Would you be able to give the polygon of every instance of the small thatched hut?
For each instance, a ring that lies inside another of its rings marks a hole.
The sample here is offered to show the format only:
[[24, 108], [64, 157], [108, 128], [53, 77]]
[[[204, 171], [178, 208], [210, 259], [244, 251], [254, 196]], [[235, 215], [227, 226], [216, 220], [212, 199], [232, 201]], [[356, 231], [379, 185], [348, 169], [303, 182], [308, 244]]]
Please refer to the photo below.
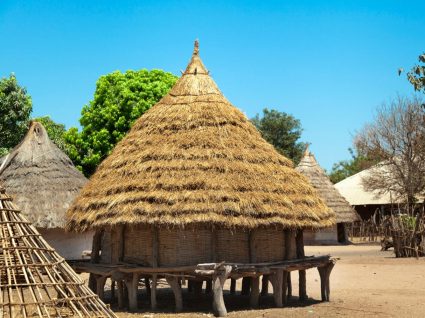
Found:
[[304, 231], [304, 241], [309, 244], [322, 243], [326, 244], [341, 243], [346, 243], [348, 239], [346, 227], [346, 223], [351, 223], [360, 219], [357, 213], [339, 192], [332, 183], [324, 171], [317, 162], [314, 155], [308, 150], [308, 145], [301, 160], [296, 169], [298, 171], [307, 177], [310, 182], [317, 191], [328, 207], [334, 211], [336, 220], [336, 224], [332, 226], [323, 228], [318, 230], [310, 230]]
[[[240, 264], [265, 264], [297, 258], [295, 229], [328, 227], [334, 224], [333, 215], [304, 177], [295, 170], [291, 161], [277, 153], [272, 146], [263, 139], [248, 119], [223, 96], [200, 59], [196, 42], [192, 58], [182, 76], [168, 94], [136, 121], [129, 133], [115, 148], [109, 157], [104, 160], [68, 211], [68, 228], [82, 231], [96, 229], [92, 255], [100, 268], [105, 264], [128, 264], [114, 267], [122, 273], [133, 273], [132, 277], [125, 279], [129, 293], [130, 309], [137, 306], [136, 292], [138, 279], [145, 276], [151, 277], [153, 282], [152, 296], [157, 277], [164, 274], [176, 294], [177, 309], [181, 306], [180, 284], [176, 281], [188, 276], [195, 280], [214, 280], [214, 307], [219, 315], [225, 314], [222, 298], [222, 286], [226, 278], [254, 277], [251, 294], [252, 305], [258, 303], [258, 281], [261, 271], [247, 274]], [[99, 276], [102, 271], [93, 269]], [[155, 296], [151, 304], [155, 307]]]
[[28, 131], [22, 142], [18, 145], [7, 155], [0, 160], [0, 180], [8, 190], [10, 195], [16, 198], [16, 203], [25, 215], [38, 229], [46, 240], [63, 256], [67, 259], [81, 259], [82, 251], [91, 250], [92, 232], [82, 234], [68, 233], [64, 231], [65, 215], [67, 209], [87, 180], [74, 166], [69, 158], [50, 140], [44, 127], [39, 122], [32, 122]]
[[88, 289], [80, 278], [67, 263], [43, 238], [37, 230], [15, 206], [12, 202], [12, 198], [7, 195], [4, 188], [0, 184], [0, 318], [29, 317], [116, 317], [110, 309], [94, 294]]

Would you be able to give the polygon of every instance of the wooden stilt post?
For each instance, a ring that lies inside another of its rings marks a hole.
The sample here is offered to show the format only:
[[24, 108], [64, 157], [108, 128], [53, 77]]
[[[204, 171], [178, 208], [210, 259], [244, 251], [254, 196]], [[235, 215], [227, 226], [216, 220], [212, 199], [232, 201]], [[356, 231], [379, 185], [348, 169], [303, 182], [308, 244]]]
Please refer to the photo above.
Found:
[[[306, 271], [304, 270], [300, 270], [299, 273], [299, 298], [302, 302], [308, 299], [308, 297], [306, 289]], [[303, 231], [301, 228], [299, 231], [298, 229], [296, 236], [296, 240], [297, 258], [300, 259], [304, 258], [305, 256], [304, 246]]]
[[330, 299], [330, 280], [329, 280], [331, 272], [334, 266], [334, 263], [330, 263], [327, 265], [322, 267], [318, 267], [319, 274], [321, 279], [321, 295], [322, 301], [329, 301]]
[[123, 282], [124, 281], [121, 280], [117, 281], [117, 285], [118, 303], [118, 307], [119, 309], [123, 309], [124, 307], [124, 297], [123, 292], [124, 294], [123, 286]]
[[242, 280], [242, 284], [241, 295], [249, 295], [251, 286], [251, 277], [243, 277]]
[[268, 294], [269, 280], [269, 275], [263, 275], [262, 280], [261, 296], [266, 296]]
[[175, 308], [176, 312], [178, 312], [182, 311], [183, 307], [182, 298], [182, 294], [181, 287], [177, 278], [178, 277], [172, 276], [166, 276], [166, 279], [168, 283], [172, 289], [174, 294], [175, 300]]
[[282, 300], [283, 304], [286, 304], [287, 302], [287, 293], [288, 285], [287, 287], [288, 279], [288, 272], [284, 270], [282, 272]]
[[137, 273], [133, 273], [132, 275], [125, 280], [128, 292], [129, 304], [129, 310], [132, 311], [137, 311], [138, 306], [137, 302], [138, 286], [139, 278], [139, 274]]
[[[100, 259], [101, 244], [102, 238], [104, 231], [102, 230], [97, 230], [94, 235], [92, 241], [92, 247], [91, 258], [90, 262], [93, 263], [99, 263]], [[95, 275], [91, 273], [90, 272], [89, 279], [89, 288], [94, 292], [98, 291], [97, 290], [96, 281]]]
[[104, 300], [104, 288], [106, 280], [106, 277], [98, 275], [96, 275], [96, 292], [100, 299], [103, 300]]
[[206, 286], [205, 293], [207, 294], [211, 294], [212, 292], [212, 280], [210, 279], [209, 278], [206, 282]]
[[236, 293], [236, 279], [233, 279], [232, 277], [231, 281], [230, 290], [230, 294], [233, 295]]
[[227, 315], [227, 311], [225, 305], [223, 295], [223, 286], [226, 280], [232, 269], [232, 266], [224, 266], [221, 268], [216, 270], [216, 274], [213, 277], [213, 307], [214, 315], [218, 317], [223, 317]]
[[201, 297], [202, 291], [203, 281], [194, 281], [194, 293], [198, 298]]
[[151, 310], [156, 310], [157, 308], [156, 294], [157, 286], [157, 276], [158, 275], [154, 274], [153, 273], [152, 277], [151, 296], [150, 294], [151, 304]]
[[259, 293], [260, 277], [256, 276], [258, 277], [253, 277], [251, 281], [251, 285], [250, 302], [250, 306], [253, 308], [258, 308], [259, 304]]
[[[157, 227], [153, 226], [152, 227], [152, 267], [158, 267], [159, 265], [159, 231]], [[155, 274], [153, 275], [152, 276], [152, 282], [150, 298], [151, 300], [151, 309], [156, 311], [157, 307], [156, 293], [157, 287], [157, 275]]]
[[281, 307], [283, 306], [282, 298], [282, 293], [283, 287], [282, 289], [283, 279], [283, 270], [281, 269], [277, 269], [274, 275], [270, 276], [270, 280], [272, 284], [273, 288], [273, 295], [276, 307], [280, 308]]
[[115, 299], [115, 291], [116, 281], [111, 279], [111, 303], [114, 303]]
[[287, 275], [287, 298], [289, 301], [292, 297], [292, 287], [291, 272], [288, 272]]

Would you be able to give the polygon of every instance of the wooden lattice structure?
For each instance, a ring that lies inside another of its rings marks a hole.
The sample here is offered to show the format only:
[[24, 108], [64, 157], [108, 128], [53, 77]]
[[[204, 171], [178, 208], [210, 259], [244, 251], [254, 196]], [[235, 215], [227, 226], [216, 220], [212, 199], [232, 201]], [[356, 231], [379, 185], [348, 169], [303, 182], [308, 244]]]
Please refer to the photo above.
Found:
[[36, 229], [13, 204], [12, 198], [7, 195], [4, 188], [0, 185], [0, 317], [116, 317], [110, 309], [94, 294], [88, 288], [80, 278], [65, 261], [43, 238]]

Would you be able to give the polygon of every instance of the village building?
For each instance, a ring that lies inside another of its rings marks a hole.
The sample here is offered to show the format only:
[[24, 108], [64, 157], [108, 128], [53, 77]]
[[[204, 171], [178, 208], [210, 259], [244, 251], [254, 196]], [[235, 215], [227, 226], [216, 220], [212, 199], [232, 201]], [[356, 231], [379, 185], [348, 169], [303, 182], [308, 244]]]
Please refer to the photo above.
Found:
[[0, 318], [29, 317], [116, 317], [112, 311], [92, 292], [66, 262], [43, 238], [37, 230], [18, 209], [14, 204], [12, 198], [6, 194], [4, 187], [0, 184]]
[[272, 284], [276, 305], [281, 306], [286, 300], [288, 272], [300, 270], [300, 297], [305, 298], [305, 268], [318, 267], [322, 280], [322, 300], [329, 300], [329, 277], [334, 261], [330, 256], [304, 258], [302, 228], [316, 229], [333, 226], [335, 222], [334, 215], [303, 176], [294, 169], [291, 161], [276, 152], [272, 145], [266, 142], [244, 114], [236, 108], [223, 96], [199, 57], [198, 46], [195, 42], [195, 49], [189, 64], [171, 91], [134, 123], [130, 131], [98, 168], [68, 211], [67, 229], [82, 231], [95, 230], [91, 264], [80, 264], [77, 270], [91, 272], [96, 280], [96, 291], [103, 296], [103, 284], [108, 278], [117, 283], [118, 303], [123, 306], [123, 293], [127, 290], [130, 310], [138, 308], [137, 292], [140, 278], [144, 278], [150, 293], [152, 309], [156, 309], [156, 287], [158, 279], [165, 278], [175, 294], [176, 310], [182, 310], [182, 287], [188, 281], [198, 286], [206, 281], [213, 294], [213, 308], [217, 317], [226, 315], [223, 294], [223, 286], [226, 279], [250, 278], [250, 303], [252, 307], [258, 306], [260, 277], [267, 274]]
[[0, 159], [0, 180], [8, 190], [9, 195], [15, 198], [16, 204], [29, 221], [34, 224], [49, 244], [55, 248], [65, 259], [81, 259], [83, 250], [91, 250], [93, 232], [79, 233], [68, 233], [64, 231], [65, 215], [67, 209], [87, 180], [81, 172], [77, 170], [69, 158], [50, 140], [46, 131], [41, 123], [33, 121], [24, 139], [7, 155]]
[[384, 170], [385, 166], [377, 165], [357, 173], [335, 184], [335, 187], [350, 204], [364, 221], [371, 219], [375, 215], [379, 214], [381, 216], [390, 215], [392, 210], [393, 211], [397, 210], [400, 202], [397, 198], [396, 194], [390, 191], [383, 193], [373, 190], [368, 190], [364, 187], [363, 180], [372, 174], [379, 172], [375, 169]]
[[355, 210], [351, 206], [347, 200], [342, 196], [330, 180], [325, 171], [319, 165], [313, 153], [311, 153], [307, 145], [307, 147], [300, 162], [296, 168], [296, 170], [303, 174], [317, 191], [320, 196], [325, 202], [328, 207], [334, 211], [336, 220], [336, 224], [335, 225], [317, 230], [304, 230], [304, 242], [307, 244], [323, 244], [348, 243], [348, 232], [347, 225], [360, 220], [360, 218]]

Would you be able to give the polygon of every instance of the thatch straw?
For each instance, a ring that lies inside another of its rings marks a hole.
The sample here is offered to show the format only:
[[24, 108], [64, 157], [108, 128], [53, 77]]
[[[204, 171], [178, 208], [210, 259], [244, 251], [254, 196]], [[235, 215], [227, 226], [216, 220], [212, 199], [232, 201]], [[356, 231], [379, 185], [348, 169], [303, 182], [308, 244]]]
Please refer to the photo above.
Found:
[[37, 230], [22, 214], [14, 205], [11, 198], [5, 192], [5, 190], [0, 184], [0, 317], [112, 317], [116, 317], [113, 313], [84, 283], [65, 261], [43, 238]]
[[303, 176], [294, 170], [292, 162], [276, 152], [273, 147], [263, 139], [249, 120], [222, 95], [200, 59], [196, 45], [192, 58], [185, 71], [170, 92], [140, 118], [136, 122], [128, 134], [115, 148], [109, 157], [104, 160], [67, 213], [68, 228], [82, 230], [89, 228], [128, 223], [135, 224], [139, 223], [169, 226], [184, 226], [190, 224], [217, 224], [223, 226], [252, 228], [264, 225], [276, 225], [286, 227], [311, 227], [315, 228], [332, 225], [334, 221], [333, 215]]
[[334, 186], [324, 171], [317, 162], [314, 155], [309, 151], [308, 145], [299, 164], [295, 169], [308, 178], [310, 182], [318, 192], [322, 199], [326, 202], [327, 206], [335, 212], [336, 223], [353, 222], [361, 219], [356, 212]]
[[37, 228], [51, 228], [64, 227], [65, 213], [70, 204], [87, 180], [74, 166], [69, 158], [50, 140], [44, 127], [39, 122], [32, 122], [24, 140], [0, 161], [0, 181], [8, 188], [9, 194], [16, 198], [16, 203], [26, 216]]

